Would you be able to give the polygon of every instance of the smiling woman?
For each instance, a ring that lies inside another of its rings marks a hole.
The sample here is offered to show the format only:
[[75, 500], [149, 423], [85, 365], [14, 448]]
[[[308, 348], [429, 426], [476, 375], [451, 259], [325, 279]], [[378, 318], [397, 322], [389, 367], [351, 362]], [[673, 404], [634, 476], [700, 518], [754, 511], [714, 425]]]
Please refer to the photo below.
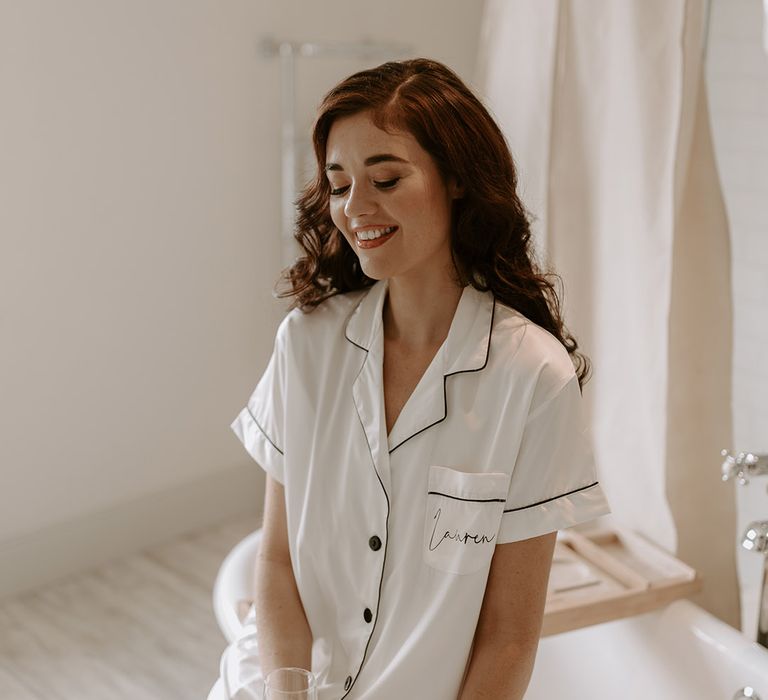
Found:
[[[326, 172], [331, 186], [330, 213], [333, 223], [357, 253], [363, 273], [373, 279], [393, 278], [412, 279], [412, 284], [426, 286], [452, 269], [450, 238], [452, 200], [461, 194], [454, 181], [447, 188], [434, 161], [409, 132], [388, 133], [375, 125], [368, 111], [337, 119], [332, 125], [328, 137]], [[375, 249], [375, 253], [361, 252]]]
[[528, 683], [539, 638], [556, 531], [610, 512], [598, 482], [581, 405], [581, 387], [590, 366], [565, 328], [552, 281], [537, 269], [530, 253], [528, 219], [516, 192], [516, 170], [501, 132], [479, 100], [447, 66], [424, 58], [390, 63], [350, 76], [326, 95], [313, 130], [318, 173], [299, 198], [296, 237], [306, 253], [283, 275], [294, 306], [279, 327], [270, 364], [232, 427], [248, 451], [268, 474], [265, 514], [255, 592], [259, 655], [263, 674], [283, 665], [310, 668], [317, 675], [319, 700], [335, 698], [521, 698]]

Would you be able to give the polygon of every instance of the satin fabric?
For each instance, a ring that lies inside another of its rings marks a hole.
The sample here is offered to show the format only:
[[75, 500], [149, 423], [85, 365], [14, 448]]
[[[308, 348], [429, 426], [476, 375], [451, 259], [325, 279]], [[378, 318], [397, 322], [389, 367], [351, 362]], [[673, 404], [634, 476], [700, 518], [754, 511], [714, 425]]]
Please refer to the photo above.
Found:
[[294, 309], [279, 327], [272, 359], [247, 404], [231, 426], [257, 464], [284, 485], [291, 558], [298, 588], [313, 636], [312, 669], [318, 677], [320, 700], [344, 697], [372, 700], [408, 697], [455, 700], [464, 676], [495, 546], [572, 526], [610, 512], [597, 478], [577, 377], [567, 351], [552, 335], [484, 292], [465, 287], [447, 336], [390, 430], [386, 433], [383, 394], [383, 307], [389, 285], [385, 279], [362, 291], [331, 297], [309, 314]]

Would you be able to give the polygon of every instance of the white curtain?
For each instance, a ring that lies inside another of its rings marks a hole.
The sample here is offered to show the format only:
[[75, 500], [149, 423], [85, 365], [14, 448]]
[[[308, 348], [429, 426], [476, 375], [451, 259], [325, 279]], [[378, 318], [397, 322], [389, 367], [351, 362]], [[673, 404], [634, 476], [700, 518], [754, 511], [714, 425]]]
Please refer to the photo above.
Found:
[[696, 568], [704, 580], [704, 591], [693, 599], [732, 625], [739, 626], [733, 491], [719, 479], [720, 449], [731, 445], [731, 289], [728, 227], [713, 155], [702, 68], [706, 5], [698, 0], [487, 0], [476, 85], [504, 130], [519, 169], [522, 199], [536, 217], [533, 228], [541, 263], [554, 267], [564, 280], [566, 324], [593, 362], [593, 377], [585, 389], [600, 477], [614, 511], [604, 522], [634, 528]]

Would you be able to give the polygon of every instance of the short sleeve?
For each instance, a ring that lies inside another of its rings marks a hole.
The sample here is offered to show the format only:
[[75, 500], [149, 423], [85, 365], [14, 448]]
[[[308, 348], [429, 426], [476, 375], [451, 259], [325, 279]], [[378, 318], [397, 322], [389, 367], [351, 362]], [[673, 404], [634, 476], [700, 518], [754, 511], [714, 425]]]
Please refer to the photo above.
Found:
[[569, 527], [611, 513], [610, 508], [599, 483], [577, 377], [575, 373], [554, 396], [535, 408], [527, 419], [513, 470], [497, 542], [502, 543], [526, 539]]
[[232, 423], [231, 427], [253, 459], [271, 476], [284, 485], [284, 428], [286, 376], [286, 359], [283, 323], [277, 331], [272, 355], [262, 376], [246, 405]]

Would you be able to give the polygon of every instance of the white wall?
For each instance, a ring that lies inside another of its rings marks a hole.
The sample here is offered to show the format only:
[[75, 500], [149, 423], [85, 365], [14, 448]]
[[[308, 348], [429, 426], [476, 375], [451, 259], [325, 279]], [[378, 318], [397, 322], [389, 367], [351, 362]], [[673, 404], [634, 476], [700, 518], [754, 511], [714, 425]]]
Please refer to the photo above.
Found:
[[[715, 149], [731, 227], [734, 310], [734, 360], [733, 375], [734, 445], [728, 449], [768, 453], [768, 296], [768, 238], [766, 227], [768, 216], [768, 55], [762, 45], [764, 20], [761, 0], [713, 0], [707, 59], [707, 76]], [[762, 556], [739, 549], [738, 560], [742, 591], [742, 627], [751, 637], [756, 631], [758, 596], [762, 573]], [[768, 520], [767, 477], [753, 480], [748, 487], [735, 487], [733, 481], [723, 485], [723, 489], [737, 488], [739, 508], [737, 531], [739, 538], [751, 520]], [[720, 457], [713, 454], [713, 466]]]
[[[0, 5], [0, 395], [0, 594], [23, 589], [239, 512], [260, 510], [262, 476], [228, 428], [263, 370], [285, 303], [270, 298], [280, 263], [279, 64], [259, 57], [256, 40], [267, 34], [280, 39], [338, 41], [370, 39], [413, 44], [415, 53], [446, 62], [471, 82], [483, 3], [458, 0], [391, 1], [385, 4], [357, 0], [283, 1], [156, 0], [152, 2], [7, 0]], [[307, 110], [331, 83], [365, 65], [301, 59], [299, 81], [301, 104]]]

